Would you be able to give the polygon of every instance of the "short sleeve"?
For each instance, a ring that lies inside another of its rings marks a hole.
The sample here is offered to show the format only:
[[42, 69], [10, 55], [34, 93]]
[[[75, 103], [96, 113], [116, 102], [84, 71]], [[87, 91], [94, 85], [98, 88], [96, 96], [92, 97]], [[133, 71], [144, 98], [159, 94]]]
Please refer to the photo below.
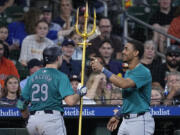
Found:
[[29, 86], [30, 82], [30, 79], [28, 79], [26, 85], [25, 86], [21, 91], [21, 95], [25, 100], [30, 101], [30, 84]]
[[63, 98], [67, 96], [75, 94], [74, 93], [74, 89], [73, 91], [72, 86], [67, 76], [63, 75], [65, 76], [62, 76], [62, 77], [59, 84], [59, 91], [62, 97]]
[[142, 69], [144, 70], [137, 70], [131, 73], [128, 77], [129, 78], [136, 84], [136, 88], [138, 88], [138, 89], [150, 82], [152, 81], [152, 79], [150, 71], [148, 70]]

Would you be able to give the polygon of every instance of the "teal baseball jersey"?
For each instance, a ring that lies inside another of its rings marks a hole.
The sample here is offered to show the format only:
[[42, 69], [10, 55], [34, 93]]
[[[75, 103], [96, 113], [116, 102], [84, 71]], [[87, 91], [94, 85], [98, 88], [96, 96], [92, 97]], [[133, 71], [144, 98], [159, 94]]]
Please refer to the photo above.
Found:
[[52, 68], [42, 68], [33, 74], [28, 80], [26, 85], [22, 91], [22, 94], [21, 94], [24, 99], [30, 102], [31, 102], [30, 111], [45, 110], [57, 110], [63, 112], [64, 110], [62, 106], [62, 102], [63, 98], [69, 95], [73, 95], [74, 93], [72, 87], [68, 78], [65, 74], [61, 72], [56, 69]]
[[123, 104], [121, 113], [136, 113], [145, 112], [149, 111], [150, 103], [151, 92], [152, 80], [151, 74], [149, 70], [141, 64], [138, 64], [135, 68], [131, 70], [127, 70], [125, 74], [125, 78], [130, 78], [136, 85], [136, 87], [132, 88], [123, 89], [122, 93], [123, 99]]

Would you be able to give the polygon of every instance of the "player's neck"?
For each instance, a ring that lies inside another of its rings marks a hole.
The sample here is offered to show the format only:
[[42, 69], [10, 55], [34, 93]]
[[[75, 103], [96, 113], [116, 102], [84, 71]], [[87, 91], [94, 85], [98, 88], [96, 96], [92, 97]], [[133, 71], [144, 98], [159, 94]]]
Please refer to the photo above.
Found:
[[57, 69], [58, 68], [57, 64], [46, 64], [45, 68], [53, 68]]
[[128, 66], [129, 68], [127, 69], [131, 70], [135, 68], [140, 62], [138, 58], [135, 58], [127, 64], [130, 66]]

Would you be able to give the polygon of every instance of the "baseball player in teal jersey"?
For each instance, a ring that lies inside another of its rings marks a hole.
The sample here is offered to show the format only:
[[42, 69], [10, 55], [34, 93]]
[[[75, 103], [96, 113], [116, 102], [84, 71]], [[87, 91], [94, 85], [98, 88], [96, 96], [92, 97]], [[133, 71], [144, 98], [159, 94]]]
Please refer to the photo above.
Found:
[[[74, 92], [67, 76], [63, 73], [57, 70], [57, 68], [61, 65], [62, 61], [62, 55], [61, 50], [57, 47], [53, 47], [49, 48], [46, 48], [43, 52], [43, 59], [46, 66], [35, 73], [29, 78], [27, 83], [25, 87], [22, 91], [21, 96], [17, 103], [17, 107], [21, 110], [23, 118], [27, 118], [30, 113], [27, 126], [28, 132], [32, 135], [66, 135], [66, 131], [62, 114], [64, 110], [62, 106], [62, 100], [64, 99], [67, 104], [70, 105], [74, 105], [79, 101], [80, 97], [81, 96], [85, 95], [86, 91], [86, 89], [81, 87], [79, 87], [76, 94]], [[28, 112], [27, 107], [30, 102], [31, 104], [29, 110]]]
[[150, 107], [151, 87], [152, 79], [150, 71], [140, 63], [140, 59], [143, 55], [144, 49], [143, 45], [137, 41], [133, 40], [132, 40], [125, 44], [125, 46], [123, 52], [122, 51], [123, 57], [123, 61], [128, 63], [128, 69], [125, 74], [125, 78], [121, 78], [113, 74], [108, 70], [106, 69], [94, 58], [91, 64], [93, 70], [103, 72], [112, 83], [121, 88], [123, 88], [122, 94], [123, 98], [123, 103], [121, 111], [118, 111], [118, 113], [110, 119], [107, 125], [107, 128], [111, 131], [112, 131], [117, 128], [117, 126], [119, 122], [119, 117], [122, 116], [123, 120], [120, 127], [118, 131], [118, 135], [153, 135], [155, 125], [154, 120], [150, 113]]

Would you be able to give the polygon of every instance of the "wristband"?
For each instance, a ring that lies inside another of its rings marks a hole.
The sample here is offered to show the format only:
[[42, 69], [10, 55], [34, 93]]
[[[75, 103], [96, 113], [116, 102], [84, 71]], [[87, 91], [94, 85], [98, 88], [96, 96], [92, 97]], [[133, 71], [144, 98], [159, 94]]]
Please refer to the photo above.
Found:
[[103, 67], [102, 69], [102, 73], [104, 73], [108, 79], [114, 74], [108, 70], [107, 69]]
[[116, 119], [118, 119], [119, 120], [121, 116], [122, 115], [120, 110], [118, 110], [118, 112], [114, 115]]

